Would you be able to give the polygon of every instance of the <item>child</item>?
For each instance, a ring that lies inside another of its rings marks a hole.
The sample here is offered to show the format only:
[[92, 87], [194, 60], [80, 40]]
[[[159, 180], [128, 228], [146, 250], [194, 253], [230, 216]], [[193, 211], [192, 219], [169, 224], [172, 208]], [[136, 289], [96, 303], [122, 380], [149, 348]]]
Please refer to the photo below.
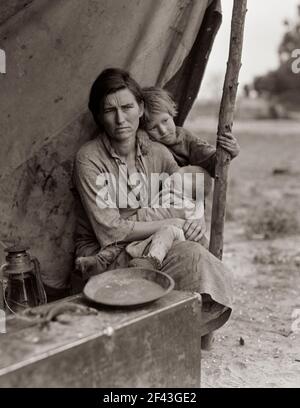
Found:
[[[175, 127], [174, 118], [177, 113], [177, 107], [175, 103], [167, 92], [161, 88], [157, 87], [149, 87], [143, 89], [144, 108], [145, 107], [143, 126], [151, 138], [166, 145], [172, 153], [179, 166], [195, 165], [200, 166], [209, 173], [211, 177], [215, 177], [216, 155], [216, 148], [197, 137], [182, 127]], [[217, 141], [222, 148], [230, 153], [232, 159], [238, 155], [240, 149], [236, 139], [230, 132], [222, 135], [218, 135]], [[209, 349], [213, 341], [213, 331], [202, 338], [203, 344], [203, 348]], [[205, 178], [205, 190], [204, 194], [206, 197], [211, 186], [210, 179]]]
[[[174, 122], [174, 118], [177, 113], [177, 108], [175, 103], [170, 96], [164, 89], [157, 87], [148, 87], [143, 89], [143, 94], [145, 107], [145, 111], [143, 121], [143, 126], [151, 138], [166, 145], [172, 153], [179, 166], [194, 165], [198, 165], [208, 172], [211, 177], [215, 176], [216, 153], [216, 148], [192, 134], [192, 133], [181, 127], [177, 127]], [[239, 153], [240, 148], [235, 137], [231, 133], [227, 133], [219, 136], [217, 140], [220, 146], [230, 154], [232, 158], [236, 157]]]

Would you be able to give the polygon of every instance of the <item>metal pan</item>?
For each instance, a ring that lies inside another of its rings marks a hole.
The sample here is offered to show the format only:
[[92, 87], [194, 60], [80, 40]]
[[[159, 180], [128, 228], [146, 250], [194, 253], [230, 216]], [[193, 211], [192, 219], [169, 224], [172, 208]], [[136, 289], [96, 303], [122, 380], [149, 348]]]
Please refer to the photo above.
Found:
[[174, 282], [172, 278], [165, 273], [150, 269], [135, 267], [130, 268], [124, 268], [107, 271], [99, 275], [91, 277], [85, 286], [83, 292], [87, 298], [95, 302], [111, 306], [128, 306], [139, 305], [157, 300], [171, 291], [174, 287]]

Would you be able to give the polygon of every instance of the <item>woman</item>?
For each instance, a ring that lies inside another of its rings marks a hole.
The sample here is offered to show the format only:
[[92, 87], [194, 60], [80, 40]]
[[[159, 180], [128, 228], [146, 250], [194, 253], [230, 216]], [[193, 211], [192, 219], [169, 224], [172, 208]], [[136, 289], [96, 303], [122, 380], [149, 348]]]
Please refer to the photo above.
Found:
[[[98, 137], [82, 146], [77, 155], [75, 163], [74, 182], [80, 198], [81, 206], [78, 217], [78, 225], [76, 237], [76, 256], [85, 257], [101, 254], [97, 258], [102, 267], [107, 270], [128, 266], [131, 259], [124, 247], [131, 242], [146, 239], [168, 225], [180, 228], [184, 231], [186, 241], [175, 241], [163, 262], [161, 270], [174, 278], [177, 289], [196, 291], [202, 295], [202, 315], [201, 324], [203, 336], [225, 324], [231, 313], [231, 290], [230, 279], [222, 263], [197, 242], [203, 233], [203, 225], [196, 220], [191, 223], [178, 218], [165, 219], [161, 221], [147, 221], [147, 214], [153, 210], [147, 206], [151, 194], [151, 174], [164, 174], [171, 175], [179, 169], [172, 155], [164, 145], [150, 140], [145, 132], [139, 128], [139, 123], [144, 111], [142, 90], [126, 71], [115, 69], [107, 69], [101, 73], [92, 86], [90, 95], [89, 108], [100, 131]], [[131, 176], [140, 175], [139, 188], [131, 183]]]

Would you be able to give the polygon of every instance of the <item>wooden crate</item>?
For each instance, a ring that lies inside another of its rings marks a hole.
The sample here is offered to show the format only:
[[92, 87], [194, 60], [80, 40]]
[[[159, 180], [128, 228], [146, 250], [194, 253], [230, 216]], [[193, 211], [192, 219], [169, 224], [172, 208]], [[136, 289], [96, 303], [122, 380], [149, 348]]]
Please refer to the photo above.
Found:
[[[112, 387], [200, 387], [200, 363], [201, 341], [199, 329], [200, 313], [199, 296], [190, 293], [174, 291], [161, 299], [146, 306], [127, 310], [97, 307], [98, 314], [86, 316], [73, 315], [68, 326], [58, 322], [52, 322], [48, 329], [41, 329], [36, 326], [29, 327], [15, 318], [7, 323], [7, 334], [0, 334], [0, 387], [97, 387], [101, 388]], [[79, 296], [68, 300], [84, 303], [83, 297]]]

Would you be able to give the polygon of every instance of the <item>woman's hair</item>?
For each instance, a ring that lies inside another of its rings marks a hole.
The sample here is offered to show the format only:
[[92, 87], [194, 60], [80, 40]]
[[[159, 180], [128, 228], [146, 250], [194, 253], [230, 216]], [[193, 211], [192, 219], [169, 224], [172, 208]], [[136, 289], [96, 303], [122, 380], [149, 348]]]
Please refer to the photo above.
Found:
[[144, 120], [149, 121], [151, 114], [156, 114], [162, 112], [169, 113], [174, 118], [177, 114], [177, 106], [176, 104], [168, 92], [162, 88], [158, 87], [146, 87], [142, 89], [144, 102], [145, 105]]
[[129, 89], [135, 97], [138, 104], [142, 103], [143, 99], [142, 90], [136, 81], [131, 77], [130, 73], [124, 70], [117, 68], [108, 68], [101, 72], [100, 74], [94, 82], [91, 88], [89, 99], [88, 107], [92, 114], [96, 123], [102, 131], [102, 126], [99, 120], [99, 113], [101, 116], [104, 101], [107, 95], [114, 93], [122, 89]]

